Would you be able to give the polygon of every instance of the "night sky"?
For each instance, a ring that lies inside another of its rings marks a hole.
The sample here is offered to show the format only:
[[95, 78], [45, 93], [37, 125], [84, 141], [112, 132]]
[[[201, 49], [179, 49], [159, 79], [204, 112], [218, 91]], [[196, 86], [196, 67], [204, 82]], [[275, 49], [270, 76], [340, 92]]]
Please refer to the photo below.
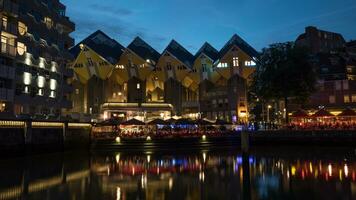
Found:
[[325, 30], [342, 33], [346, 40], [356, 39], [356, 0], [61, 0], [67, 7], [67, 14], [76, 24], [76, 30], [72, 35], [78, 42], [99, 28], [125, 46], [129, 44], [136, 36], [140, 36], [157, 50], [161, 52], [173, 38], [193, 53], [197, 51], [206, 40], [219, 50], [235, 32], [258, 50], [272, 43], [290, 41], [295, 40], [298, 35], [304, 31], [305, 26], [312, 25]]

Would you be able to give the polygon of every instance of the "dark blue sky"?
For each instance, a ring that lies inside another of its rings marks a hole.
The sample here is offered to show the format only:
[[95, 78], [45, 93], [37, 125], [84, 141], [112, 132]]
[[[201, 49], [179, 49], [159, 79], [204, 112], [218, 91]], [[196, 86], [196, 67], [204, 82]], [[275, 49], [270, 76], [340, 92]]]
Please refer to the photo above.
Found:
[[140, 36], [160, 52], [166, 47], [171, 39], [175, 39], [193, 53], [197, 51], [205, 41], [210, 42], [215, 48], [220, 49], [235, 32], [258, 50], [272, 43], [295, 40], [298, 35], [303, 32], [305, 26], [313, 25], [325, 30], [342, 33], [346, 40], [356, 39], [356, 0], [61, 0], [67, 7], [67, 14], [76, 24], [76, 31], [73, 35], [78, 42], [99, 28], [125, 46], [129, 44], [135, 36]]

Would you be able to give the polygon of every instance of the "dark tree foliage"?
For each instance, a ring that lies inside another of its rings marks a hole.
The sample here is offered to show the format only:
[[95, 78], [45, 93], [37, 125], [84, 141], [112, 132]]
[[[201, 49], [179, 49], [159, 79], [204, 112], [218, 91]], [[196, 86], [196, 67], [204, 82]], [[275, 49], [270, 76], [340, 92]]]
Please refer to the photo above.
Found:
[[[306, 102], [311, 94], [315, 91], [315, 86], [317, 78], [316, 73], [310, 61], [310, 57], [307, 49], [293, 45], [294, 43], [289, 42], [287, 43], [279, 43], [270, 45], [270, 47], [264, 49], [258, 60], [258, 64], [254, 75], [254, 79], [251, 90], [260, 98], [265, 101], [276, 100], [282, 100], [285, 102], [287, 113], [288, 113], [288, 101], [291, 99], [301, 104]], [[286, 121], [288, 122], [288, 114]]]

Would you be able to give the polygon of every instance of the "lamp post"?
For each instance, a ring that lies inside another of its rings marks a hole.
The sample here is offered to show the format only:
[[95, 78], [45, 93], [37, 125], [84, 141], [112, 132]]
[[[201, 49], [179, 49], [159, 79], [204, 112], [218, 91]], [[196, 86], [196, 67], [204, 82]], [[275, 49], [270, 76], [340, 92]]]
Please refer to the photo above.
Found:
[[271, 122], [270, 121], [270, 113], [269, 115], [270, 111], [270, 110], [272, 107], [273, 106], [269, 105], [267, 107], [267, 123]]

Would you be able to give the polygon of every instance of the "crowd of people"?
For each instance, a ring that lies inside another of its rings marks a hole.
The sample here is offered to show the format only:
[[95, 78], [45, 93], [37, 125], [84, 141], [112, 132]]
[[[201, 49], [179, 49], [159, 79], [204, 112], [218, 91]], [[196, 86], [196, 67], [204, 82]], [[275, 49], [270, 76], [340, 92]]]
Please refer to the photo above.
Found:
[[287, 129], [294, 130], [356, 130], [356, 122], [350, 122], [327, 122], [323, 123], [319, 122], [299, 123], [292, 123], [287, 126]]
[[191, 127], [173, 127], [175, 128], [169, 127], [164, 127], [160, 128], [156, 127], [145, 127], [121, 129], [113, 128], [109, 128], [101, 129], [102, 131], [96, 131], [94, 137], [98, 139], [105, 139], [118, 137], [125, 138], [146, 138], [149, 136], [152, 138], [170, 138], [193, 137], [200, 137], [204, 135], [210, 137], [227, 135], [235, 132], [232, 129], [225, 126], [220, 126], [198, 127], [193, 126]]

